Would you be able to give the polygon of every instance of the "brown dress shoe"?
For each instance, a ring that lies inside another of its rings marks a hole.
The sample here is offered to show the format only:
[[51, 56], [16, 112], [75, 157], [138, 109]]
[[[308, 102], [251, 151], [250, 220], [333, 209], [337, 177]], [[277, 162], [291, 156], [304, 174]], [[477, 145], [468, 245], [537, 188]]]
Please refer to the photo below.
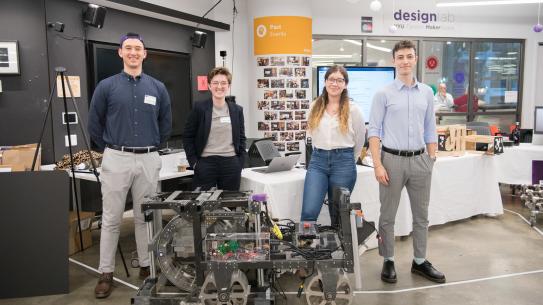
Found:
[[102, 273], [97, 284], [95, 288], [95, 297], [98, 298], [107, 298], [111, 293], [113, 289], [113, 273]]
[[148, 266], [146, 267], [140, 267], [139, 276], [139, 277], [141, 280], [145, 280], [150, 274], [150, 267]]

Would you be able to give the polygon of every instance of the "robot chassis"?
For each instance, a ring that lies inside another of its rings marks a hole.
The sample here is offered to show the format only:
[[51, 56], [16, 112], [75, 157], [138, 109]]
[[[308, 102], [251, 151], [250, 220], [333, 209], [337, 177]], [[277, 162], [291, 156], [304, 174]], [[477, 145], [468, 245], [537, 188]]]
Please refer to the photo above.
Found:
[[520, 199], [524, 202], [525, 206], [530, 209], [530, 224], [532, 227], [536, 224], [537, 216], [538, 214], [543, 213], [543, 184], [537, 184], [535, 185], [522, 185], [521, 190], [521, 194]]
[[[356, 226], [360, 212], [360, 203], [350, 203], [350, 192], [343, 188], [336, 188], [331, 204], [337, 204], [339, 228], [319, 227], [313, 223], [278, 225], [269, 217], [265, 195], [253, 195], [249, 192], [235, 192], [218, 190], [185, 192], [181, 191], [158, 194], [142, 205], [150, 242], [150, 274], [131, 301], [134, 305], [182, 305], [186, 304], [221, 305], [274, 304], [277, 297], [286, 297], [277, 280], [282, 271], [297, 269], [312, 270], [310, 275], [301, 283], [298, 296], [304, 288], [307, 304], [346, 305], [352, 304], [353, 288], [346, 273], [355, 273], [356, 288], [362, 287], [358, 257], [358, 240]], [[174, 210], [177, 214], [162, 230], [162, 217], [161, 212], [164, 208]]]

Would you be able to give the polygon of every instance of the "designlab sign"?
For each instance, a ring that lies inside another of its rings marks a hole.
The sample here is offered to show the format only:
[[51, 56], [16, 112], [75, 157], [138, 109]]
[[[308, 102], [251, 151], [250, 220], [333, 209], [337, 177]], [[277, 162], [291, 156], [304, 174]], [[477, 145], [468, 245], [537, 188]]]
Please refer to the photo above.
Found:
[[398, 30], [421, 30], [433, 32], [450, 31], [455, 29], [455, 16], [448, 12], [438, 12], [435, 7], [427, 8], [404, 8], [397, 8], [393, 13], [393, 20], [392, 24], [395, 25]]
[[312, 22], [311, 18], [298, 16], [271, 16], [267, 17], [254, 18], [254, 55], [275, 54], [306, 54], [310, 55], [312, 52]]

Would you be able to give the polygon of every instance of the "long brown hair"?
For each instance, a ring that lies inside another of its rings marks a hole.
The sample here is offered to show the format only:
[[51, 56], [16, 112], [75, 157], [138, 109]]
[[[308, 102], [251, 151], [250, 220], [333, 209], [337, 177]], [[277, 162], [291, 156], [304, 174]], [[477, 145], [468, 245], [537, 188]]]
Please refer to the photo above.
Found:
[[[315, 101], [310, 113], [308, 122], [308, 126], [310, 130], [315, 130], [318, 126], [323, 115], [327, 105], [329, 101], [328, 93], [325, 86], [322, 93]], [[340, 132], [344, 134], [348, 132], [348, 122], [350, 111], [350, 105], [348, 92], [346, 87], [342, 92], [340, 97], [339, 116], [339, 122]], [[345, 80], [345, 87], [348, 83], [348, 74], [346, 70], [343, 66], [335, 65], [329, 68], [325, 74], [324, 78], [325, 82], [331, 74], [337, 72], [341, 73]]]

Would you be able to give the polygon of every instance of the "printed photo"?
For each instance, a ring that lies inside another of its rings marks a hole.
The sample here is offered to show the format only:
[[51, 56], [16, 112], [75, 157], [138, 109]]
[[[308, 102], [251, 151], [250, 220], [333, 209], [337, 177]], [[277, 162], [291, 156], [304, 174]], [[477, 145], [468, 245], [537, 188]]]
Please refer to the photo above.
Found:
[[295, 68], [295, 76], [298, 77], [305, 77], [306, 75], [306, 69], [304, 68]]
[[285, 110], [285, 101], [278, 100], [275, 100], [271, 101], [271, 105], [270, 108], [273, 110]]
[[302, 100], [300, 104], [300, 108], [303, 109], [308, 109], [310, 108], [310, 104], [309, 100]]
[[295, 132], [295, 140], [305, 140], [306, 138], [306, 132], [304, 131], [298, 131], [300, 132]]
[[285, 64], [285, 58], [283, 57], [279, 57], [273, 56], [275, 57], [271, 57], [270, 64], [272, 66], [284, 66]]
[[265, 90], [264, 93], [264, 99], [277, 99], [277, 90]]
[[292, 77], [293, 76], [293, 72], [292, 68], [280, 68], [279, 71], [279, 75], [282, 76]]
[[272, 79], [271, 82], [271, 88], [283, 88], [285, 87], [284, 80], [285, 79]]
[[289, 99], [290, 97], [290, 99], [294, 97], [292, 90], [279, 90], [279, 98], [285, 99]]
[[264, 114], [264, 119], [268, 121], [275, 120], [277, 120], [277, 112], [271, 111], [265, 111]]
[[299, 99], [305, 99], [306, 97], [306, 90], [295, 90], [296, 92], [296, 98]]
[[290, 111], [280, 111], [279, 116], [279, 120], [291, 120], [293, 119], [292, 112]]
[[280, 141], [293, 141], [294, 139], [293, 132], [280, 132]]
[[287, 109], [294, 110], [300, 109], [300, 102], [295, 100], [291, 101], [287, 101], [286, 104]]
[[296, 56], [287, 56], [287, 64], [290, 65], [300, 65], [300, 57]]
[[300, 142], [288, 142], [286, 147], [287, 147], [288, 152], [289, 151], [298, 151], [300, 150], [299, 143]]
[[277, 75], [277, 68], [264, 68], [263, 72], [263, 76], [266, 77], [276, 77]]
[[285, 143], [281, 142], [274, 142], [273, 144], [277, 147], [278, 151], [285, 151]]
[[269, 63], [270, 61], [268, 57], [257, 57], [257, 65], [260, 66], [269, 66]]
[[258, 130], [261, 131], [266, 131], [270, 130], [270, 124], [267, 122], [258, 122]]
[[309, 79], [301, 79], [301, 86], [299, 87], [304, 88], [309, 88]]
[[269, 101], [265, 100], [262, 100], [257, 102], [257, 106], [259, 110], [268, 110], [269, 108]]
[[287, 88], [299, 88], [300, 84], [298, 79], [287, 79]]
[[276, 132], [264, 132], [264, 138], [271, 138], [273, 142], [278, 140], [278, 133]]
[[269, 88], [270, 83], [269, 80], [270, 79], [257, 79], [257, 87], [260, 88]]
[[281, 131], [285, 130], [285, 122], [271, 122], [271, 131]]
[[299, 130], [300, 124], [298, 121], [290, 121], [288, 122], [287, 122], [286, 126], [286, 130]]
[[295, 111], [295, 120], [306, 120], [306, 112], [304, 111]]
[[310, 57], [303, 57], [302, 61], [302, 65], [305, 66], [309, 66], [310, 64]]
[[303, 130], [307, 130], [308, 125], [307, 122], [308, 121], [301, 121], [300, 124], [300, 129]]

